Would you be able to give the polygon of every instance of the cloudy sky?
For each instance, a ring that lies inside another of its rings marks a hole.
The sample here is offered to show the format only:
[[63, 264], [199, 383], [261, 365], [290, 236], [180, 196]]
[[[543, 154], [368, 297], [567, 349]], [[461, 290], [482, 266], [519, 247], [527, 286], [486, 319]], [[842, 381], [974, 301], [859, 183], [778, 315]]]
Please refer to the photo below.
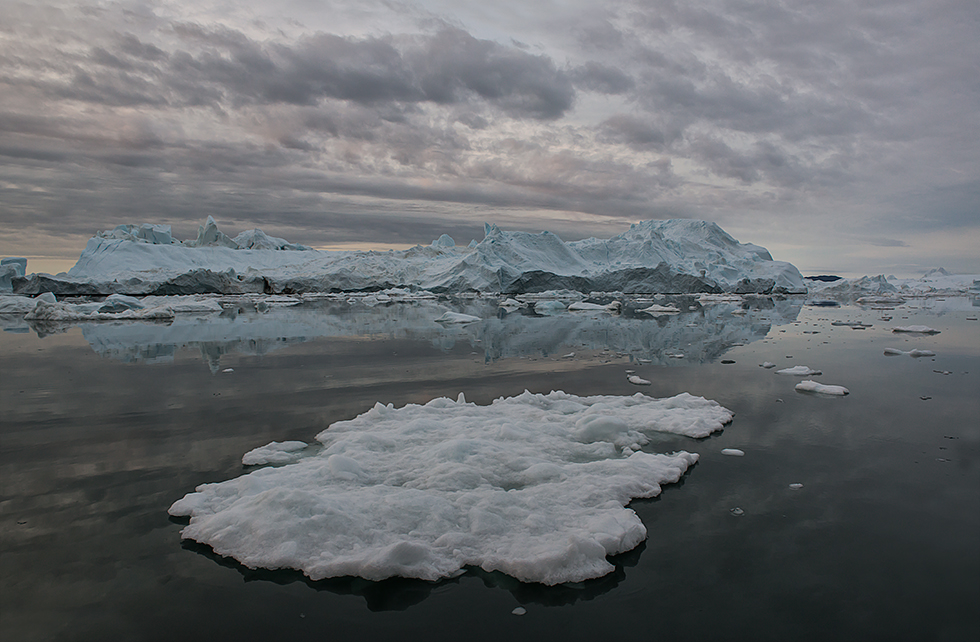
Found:
[[171, 223], [177, 238], [191, 237], [209, 214], [231, 235], [252, 227], [314, 247], [400, 247], [428, 242], [446, 231], [462, 244], [481, 237], [484, 220], [508, 229], [553, 231], [567, 240], [615, 235], [637, 220], [675, 218], [712, 219], [741, 241], [760, 244], [809, 273], [917, 275], [932, 267], [980, 273], [980, 3], [975, 0], [564, 0], [120, 0], [0, 0], [0, 255], [76, 258], [93, 232], [127, 222]]

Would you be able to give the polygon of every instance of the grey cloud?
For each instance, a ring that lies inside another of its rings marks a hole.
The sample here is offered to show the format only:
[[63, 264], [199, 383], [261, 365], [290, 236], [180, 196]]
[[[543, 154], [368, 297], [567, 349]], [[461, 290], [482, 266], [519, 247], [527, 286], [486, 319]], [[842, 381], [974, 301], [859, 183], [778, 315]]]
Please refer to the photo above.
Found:
[[571, 71], [571, 75], [576, 85], [592, 91], [607, 94], [624, 94], [635, 86], [634, 80], [628, 75], [618, 69], [590, 61], [584, 65], [575, 68]]
[[667, 143], [667, 135], [659, 128], [652, 124], [651, 119], [618, 113], [599, 124], [599, 139], [604, 142], [615, 144], [625, 144], [636, 149], [663, 149]]

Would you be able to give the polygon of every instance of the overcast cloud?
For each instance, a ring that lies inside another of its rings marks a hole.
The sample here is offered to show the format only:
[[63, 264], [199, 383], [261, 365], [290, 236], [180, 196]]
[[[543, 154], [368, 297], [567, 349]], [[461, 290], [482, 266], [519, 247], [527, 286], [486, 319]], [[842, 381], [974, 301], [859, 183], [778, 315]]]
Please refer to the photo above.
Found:
[[310, 245], [426, 243], [445, 231], [462, 243], [481, 238], [484, 220], [508, 229], [551, 230], [568, 240], [617, 234], [637, 220], [675, 217], [712, 219], [742, 241], [758, 243], [807, 272], [918, 274], [930, 267], [980, 273], [980, 3], [970, 0], [836, 2], [708, 0], [520, 2], [248, 0], [0, 1], [0, 255], [77, 256], [92, 233], [126, 222], [171, 223], [178, 237], [190, 237], [209, 214], [232, 234], [252, 227]]

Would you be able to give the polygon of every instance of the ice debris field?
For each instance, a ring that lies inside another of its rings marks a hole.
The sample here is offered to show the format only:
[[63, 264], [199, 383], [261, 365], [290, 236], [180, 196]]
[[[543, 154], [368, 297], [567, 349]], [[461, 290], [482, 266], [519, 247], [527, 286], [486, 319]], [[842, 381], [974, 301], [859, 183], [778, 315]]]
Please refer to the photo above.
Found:
[[505, 573], [522, 581], [552, 585], [598, 577], [614, 570], [605, 557], [630, 550], [646, 538], [646, 528], [627, 505], [632, 499], [658, 496], [663, 484], [676, 482], [699, 457], [692, 453], [654, 454], [641, 450], [653, 433], [664, 432], [700, 438], [720, 429], [732, 419], [732, 413], [715, 402], [684, 393], [664, 400], [638, 395], [580, 397], [556, 391], [546, 395], [527, 393], [482, 406], [448, 398], [397, 408], [380, 404], [352, 420], [336, 422], [317, 436], [318, 443], [304, 448], [301, 442], [274, 443], [246, 454], [245, 464], [293, 462], [256, 470], [229, 481], [203, 485], [171, 506], [170, 515], [191, 517], [181, 536], [202, 543], [250, 568], [298, 569], [314, 580], [349, 575], [375, 580], [396, 576], [434, 580], [456, 576], [470, 566]]

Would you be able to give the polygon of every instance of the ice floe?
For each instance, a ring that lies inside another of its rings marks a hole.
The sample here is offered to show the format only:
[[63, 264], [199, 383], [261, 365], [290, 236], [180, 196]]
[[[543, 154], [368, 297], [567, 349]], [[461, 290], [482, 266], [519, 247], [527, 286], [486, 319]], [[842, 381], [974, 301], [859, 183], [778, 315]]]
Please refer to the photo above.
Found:
[[796, 384], [795, 389], [801, 392], [815, 393], [823, 395], [838, 396], [849, 395], [849, 390], [843, 386], [822, 384], [811, 380], [806, 380]]
[[804, 365], [800, 365], [782, 369], [776, 371], [776, 374], [796, 376], [810, 376], [821, 375], [823, 371], [816, 370]]
[[744, 451], [740, 449], [730, 448], [726, 448], [721, 450], [721, 454], [728, 456], [733, 456], [740, 457], [745, 455]]
[[316, 437], [323, 449], [290, 465], [256, 470], [230, 481], [202, 485], [170, 506], [170, 515], [191, 517], [180, 536], [200, 542], [250, 568], [296, 568], [313, 579], [342, 576], [379, 580], [395, 576], [434, 580], [455, 576], [470, 566], [504, 573], [522, 581], [552, 585], [598, 577], [614, 570], [606, 556], [629, 551], [646, 538], [647, 530], [627, 504], [634, 498], [658, 496], [663, 484], [676, 482], [699, 457], [693, 453], [654, 454], [640, 450], [657, 431], [704, 438], [732, 419], [732, 413], [713, 401], [685, 394], [661, 400], [640, 395], [579, 397], [556, 391], [546, 395], [526, 393], [484, 406], [445, 398], [399, 408], [380, 404], [354, 419], [335, 423]]
[[681, 311], [676, 307], [672, 305], [665, 306], [657, 304], [653, 304], [646, 308], [638, 310], [638, 312], [646, 313], [655, 316], [675, 314], [679, 314]]
[[910, 351], [903, 351], [899, 349], [891, 348], [885, 348], [883, 352], [885, 356], [895, 356], [906, 355], [915, 358], [930, 357], [936, 356], [936, 353], [930, 350], [914, 349]]
[[892, 328], [892, 332], [899, 333], [935, 334], [939, 334], [940, 331], [925, 325], [910, 325], [908, 326], [900, 326]]

